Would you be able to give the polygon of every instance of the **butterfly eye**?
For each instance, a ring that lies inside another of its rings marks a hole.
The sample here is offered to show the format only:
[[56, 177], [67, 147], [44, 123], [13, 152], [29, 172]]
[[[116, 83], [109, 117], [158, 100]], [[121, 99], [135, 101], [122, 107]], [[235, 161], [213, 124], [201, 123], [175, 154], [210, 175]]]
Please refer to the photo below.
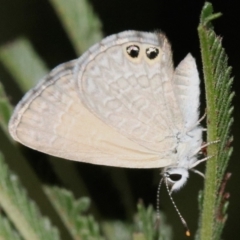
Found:
[[139, 54], [140, 50], [139, 46], [135, 45], [131, 45], [127, 47], [126, 50], [129, 56], [133, 58], [137, 58]]
[[159, 49], [158, 49], [154, 47], [150, 47], [146, 49], [146, 53], [147, 57], [151, 60], [156, 58], [159, 54]]
[[182, 175], [180, 174], [171, 174], [170, 176], [169, 174], [169, 179], [173, 182], [179, 181], [182, 177]]

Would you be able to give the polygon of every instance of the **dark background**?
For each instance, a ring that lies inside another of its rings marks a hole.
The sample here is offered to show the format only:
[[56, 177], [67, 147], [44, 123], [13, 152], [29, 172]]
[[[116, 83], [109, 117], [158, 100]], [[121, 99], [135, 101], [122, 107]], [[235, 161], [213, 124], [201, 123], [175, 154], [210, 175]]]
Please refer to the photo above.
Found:
[[[94, 9], [102, 21], [104, 35], [108, 35], [129, 29], [151, 31], [160, 29], [166, 33], [172, 45], [175, 65], [190, 51], [196, 59], [201, 73], [201, 67], [199, 45], [197, 30], [200, 12], [205, 1], [198, 0], [91, 0]], [[30, 39], [34, 47], [50, 68], [54, 67], [59, 64], [77, 57], [65, 32], [53, 8], [47, 0], [0, 0], [0, 46], [20, 36], [25, 36]], [[233, 88], [236, 93], [234, 101], [235, 113], [235, 119], [233, 128], [235, 149], [227, 171], [232, 172], [232, 177], [227, 186], [227, 190], [231, 194], [229, 210], [229, 218], [223, 233], [223, 239], [237, 239], [239, 234], [240, 214], [239, 208], [240, 196], [239, 190], [240, 176], [240, 168], [238, 148], [240, 132], [238, 124], [239, 120], [239, 109], [240, 49], [240, 36], [239, 32], [240, 24], [240, 9], [238, 1], [224, 0], [226, 1], [211, 1], [216, 12], [222, 12], [223, 16], [214, 23], [216, 33], [223, 36], [223, 44], [229, 57], [229, 63], [233, 68], [234, 83]], [[125, 217], [121, 202], [121, 195], [115, 191], [114, 186], [108, 173], [110, 171], [119, 171], [113, 168], [77, 163], [76, 167], [85, 180], [98, 207], [105, 219], [124, 219]], [[157, 185], [159, 174], [159, 170], [126, 170], [135, 203], [141, 197], [145, 204], [155, 204]], [[181, 212], [187, 221], [191, 229], [195, 229], [197, 225], [198, 214], [197, 197], [199, 189], [204, 185], [201, 178], [192, 174], [185, 188], [174, 196]], [[175, 239], [184, 239], [182, 228], [181, 224], [166, 193], [164, 188], [161, 197], [161, 209], [166, 213], [168, 222], [173, 226]], [[0, 64], [0, 73], [7, 90], [11, 88], [12, 80], [4, 67]], [[48, 168], [47, 157], [40, 155], [44, 163], [37, 171], [42, 179]], [[11, 96], [14, 102], [20, 100], [21, 92], [16, 90], [15, 96]], [[205, 106], [204, 99], [204, 90], [202, 90], [202, 113]], [[36, 154], [30, 151], [30, 155]], [[48, 181], [56, 181], [49, 179], [48, 173]]]

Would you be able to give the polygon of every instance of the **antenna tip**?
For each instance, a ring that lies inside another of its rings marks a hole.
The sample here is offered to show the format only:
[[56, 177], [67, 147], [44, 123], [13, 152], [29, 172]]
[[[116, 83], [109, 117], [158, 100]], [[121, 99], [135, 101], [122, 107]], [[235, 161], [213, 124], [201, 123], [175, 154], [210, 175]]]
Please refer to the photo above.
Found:
[[191, 235], [189, 230], [187, 230], [185, 234], [186, 234], [186, 236], [190, 237]]

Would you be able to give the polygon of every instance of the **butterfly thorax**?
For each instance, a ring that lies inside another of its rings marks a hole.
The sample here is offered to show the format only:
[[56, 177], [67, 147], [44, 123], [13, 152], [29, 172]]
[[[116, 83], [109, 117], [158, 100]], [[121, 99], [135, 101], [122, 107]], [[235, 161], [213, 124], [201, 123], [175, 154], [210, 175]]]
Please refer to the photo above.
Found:
[[202, 143], [202, 128], [198, 126], [189, 131], [179, 132], [176, 136], [176, 145], [173, 150], [171, 157], [174, 162], [171, 166], [165, 167], [162, 172], [163, 177], [165, 180], [166, 184], [168, 184], [171, 189], [170, 193], [178, 190], [185, 185], [189, 176], [189, 170], [193, 163], [197, 162], [197, 155]]

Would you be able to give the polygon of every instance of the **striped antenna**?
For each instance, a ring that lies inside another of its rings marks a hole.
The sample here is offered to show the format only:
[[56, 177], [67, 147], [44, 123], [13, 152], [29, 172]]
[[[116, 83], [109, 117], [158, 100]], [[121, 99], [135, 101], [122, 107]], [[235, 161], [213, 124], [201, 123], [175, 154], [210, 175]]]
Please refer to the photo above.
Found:
[[[182, 216], [175, 203], [171, 195], [167, 182], [167, 178], [165, 178], [165, 183], [167, 190], [168, 194], [175, 209], [180, 218], [181, 221], [185, 229], [185, 233], [187, 237], [188, 236], [189, 238], [190, 234], [191, 236], [190, 231], [185, 220]], [[160, 182], [161, 184], [161, 181]]]
[[156, 200], [156, 223], [155, 227], [158, 228], [160, 221], [160, 191], [163, 180], [163, 178], [161, 178], [161, 179], [158, 186]]

